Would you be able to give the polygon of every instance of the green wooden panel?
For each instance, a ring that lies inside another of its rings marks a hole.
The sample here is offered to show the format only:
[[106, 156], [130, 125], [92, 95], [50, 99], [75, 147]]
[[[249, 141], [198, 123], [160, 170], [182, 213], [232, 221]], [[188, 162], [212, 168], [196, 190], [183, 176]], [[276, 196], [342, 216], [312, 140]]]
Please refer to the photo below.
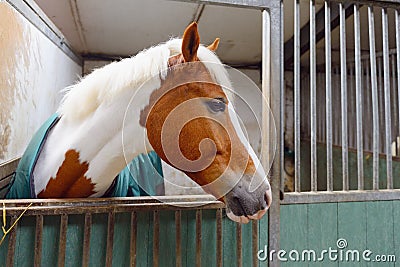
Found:
[[[258, 226], [259, 224], [259, 233], [258, 250], [264, 250], [268, 249], [268, 214], [267, 214], [259, 221]], [[268, 260], [264, 261], [259, 261], [259, 265], [260, 267], [264, 266], [268, 266]]]
[[136, 262], [136, 266], [141, 267], [141, 266], [145, 267], [153, 265], [152, 255], [153, 243], [153, 212], [137, 212], [137, 246], [136, 250], [137, 254]]
[[216, 214], [215, 210], [203, 210], [202, 213], [202, 241], [201, 239], [202, 245], [201, 250], [202, 256], [201, 260], [202, 266], [215, 266], [216, 264]]
[[396, 267], [400, 267], [400, 201], [393, 201], [393, 209], [394, 229], [394, 250], [396, 258], [396, 261], [395, 265]]
[[108, 222], [108, 218], [107, 214], [92, 214], [92, 226], [90, 240], [90, 256], [89, 265], [95, 267], [100, 267], [105, 265], [106, 255], [107, 226]]
[[222, 228], [223, 234], [222, 232], [223, 238], [223, 266], [237, 266], [237, 262], [236, 261], [237, 257], [236, 250], [237, 246], [236, 233], [236, 223], [232, 221], [224, 215]]
[[42, 257], [41, 266], [56, 266], [58, 262], [58, 250], [60, 230], [60, 223], [61, 221], [60, 216], [44, 216], [43, 236], [42, 249]]
[[175, 219], [175, 215], [174, 211], [160, 211], [159, 214], [160, 225], [159, 226], [159, 238], [160, 242], [159, 247], [159, 266], [176, 266], [176, 258], [170, 255], [175, 255], [176, 241], [176, 232]]
[[84, 229], [84, 215], [69, 215], [68, 218], [67, 239], [66, 240], [66, 253], [65, 266], [70, 267], [81, 266], [82, 264], [83, 241]]
[[[394, 225], [393, 214], [394, 216], [392, 201], [379, 201], [375, 202], [367, 202], [367, 216], [366, 220], [367, 230], [367, 249], [371, 250], [372, 252], [371, 258], [378, 254], [394, 254]], [[394, 263], [384, 263], [370, 262], [367, 266], [394, 266]]]
[[337, 203], [327, 203], [323, 204], [309, 204], [308, 209], [308, 249], [315, 250], [316, 254], [316, 261], [309, 262], [309, 266], [337, 266], [337, 262], [332, 262], [327, 255], [323, 255], [323, 250], [327, 250], [331, 247], [335, 246], [337, 239]]
[[35, 235], [36, 222], [36, 218], [32, 216], [24, 217], [19, 221], [17, 234], [15, 255], [14, 260], [14, 265], [20, 267], [29, 266], [33, 266], [34, 258]]
[[130, 222], [131, 218], [130, 213], [116, 213], [115, 216], [114, 232], [113, 249], [113, 255], [112, 266], [129, 266], [130, 258], [130, 241], [131, 227]]
[[182, 211], [182, 216], [181, 214], [182, 220], [181, 225], [182, 231], [181, 235], [182, 239], [182, 260], [183, 266], [195, 266], [196, 258], [196, 223], [195, 225], [196, 219], [196, 211], [192, 210], [190, 211]]
[[[360, 259], [362, 258], [361, 252], [367, 248], [367, 223], [366, 225], [367, 217], [367, 202], [354, 202], [350, 203], [338, 203], [338, 239], [343, 239], [347, 241], [347, 246], [341, 250], [345, 252], [344, 260], [339, 262], [339, 266], [360, 266], [360, 261], [354, 260], [350, 250], [358, 251]], [[336, 244], [335, 249], [339, 249]], [[353, 256], [356, 257], [357, 260], [357, 256]]]
[[[308, 266], [308, 263], [306, 262], [291, 260], [289, 255], [290, 251], [294, 250], [299, 252], [303, 250], [308, 248], [308, 205], [304, 204], [300, 204], [298, 205], [285, 205], [281, 206], [280, 229], [280, 235], [281, 249], [285, 250], [289, 254], [285, 256], [289, 259], [285, 262], [281, 262], [281, 266]], [[276, 260], [276, 253], [273, 260]], [[293, 258], [297, 255], [292, 254]], [[301, 254], [300, 257], [301, 260]]]
[[[252, 222], [250, 222], [246, 224], [242, 224], [242, 266], [246, 266], [248, 264], [252, 262], [252, 254], [253, 250], [252, 245]], [[257, 227], [258, 229], [258, 225], [257, 223]]]

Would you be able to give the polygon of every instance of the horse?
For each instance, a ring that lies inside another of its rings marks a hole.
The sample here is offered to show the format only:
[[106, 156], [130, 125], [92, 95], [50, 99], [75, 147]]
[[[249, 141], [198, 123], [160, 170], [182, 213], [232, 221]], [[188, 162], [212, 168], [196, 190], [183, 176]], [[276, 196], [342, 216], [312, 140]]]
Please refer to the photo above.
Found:
[[200, 45], [200, 38], [197, 23], [193, 22], [185, 29], [182, 39], [176, 38], [144, 50], [136, 55], [107, 65], [94, 71], [72, 86], [68, 87], [55, 116], [47, 121], [40, 147], [40, 151], [32, 164], [27, 164], [31, 178], [15, 178], [14, 184], [29, 183], [33, 198], [72, 198], [103, 197], [112, 184], [114, 179], [128, 163], [140, 154], [155, 151], [163, 161], [186, 174], [206, 191], [225, 203], [227, 216], [234, 221], [242, 223], [261, 219], [271, 204], [271, 191], [267, 176], [260, 162], [245, 136], [241, 128], [231, 100], [232, 96], [230, 81], [226, 70], [215, 53], [219, 43], [219, 37], [209, 46]]

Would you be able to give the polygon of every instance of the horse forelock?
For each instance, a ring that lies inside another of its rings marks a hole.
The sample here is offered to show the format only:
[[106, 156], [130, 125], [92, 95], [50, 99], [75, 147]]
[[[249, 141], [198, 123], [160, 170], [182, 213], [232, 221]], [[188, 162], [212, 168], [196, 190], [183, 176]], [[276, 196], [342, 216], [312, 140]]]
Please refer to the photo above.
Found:
[[[156, 77], [160, 79], [165, 79], [168, 67], [168, 60], [171, 56], [175, 56], [181, 52], [182, 39], [172, 39], [167, 42], [145, 50], [132, 57], [123, 59], [120, 61], [109, 64], [101, 68], [95, 70], [75, 84], [65, 89], [65, 95], [58, 110], [59, 114], [69, 120], [78, 120], [86, 118], [98, 108], [103, 103], [109, 103], [118, 95], [127, 90], [137, 90], [145, 82]], [[232, 100], [230, 89], [231, 85], [226, 70], [219, 59], [214, 52], [201, 45], [198, 51], [198, 57], [205, 65], [216, 83], [220, 84], [227, 95], [228, 99]]]

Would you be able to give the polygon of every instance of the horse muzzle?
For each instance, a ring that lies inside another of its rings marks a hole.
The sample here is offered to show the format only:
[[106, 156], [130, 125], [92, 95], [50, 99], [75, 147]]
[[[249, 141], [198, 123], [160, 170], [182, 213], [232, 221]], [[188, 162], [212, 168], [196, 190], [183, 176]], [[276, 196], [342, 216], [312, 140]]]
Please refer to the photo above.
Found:
[[258, 220], [262, 218], [266, 213], [271, 204], [272, 200], [272, 195], [270, 186], [268, 181], [265, 179], [253, 188], [251, 188], [255, 186], [251, 186], [251, 177], [245, 177], [248, 175], [244, 175], [244, 176], [230, 192], [226, 194], [224, 198], [227, 208], [226, 212], [228, 217], [232, 220], [236, 222], [243, 223], [247, 223], [251, 220]]

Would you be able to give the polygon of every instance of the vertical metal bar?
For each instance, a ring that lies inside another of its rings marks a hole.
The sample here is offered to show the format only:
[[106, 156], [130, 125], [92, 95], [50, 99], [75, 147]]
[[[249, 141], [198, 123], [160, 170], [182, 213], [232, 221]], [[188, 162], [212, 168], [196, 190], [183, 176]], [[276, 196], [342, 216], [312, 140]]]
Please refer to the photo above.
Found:
[[43, 215], [37, 215], [36, 218], [36, 222], [35, 241], [34, 266], [41, 266], [42, 253], [42, 249], [43, 231]]
[[[276, 151], [272, 149], [263, 150], [262, 164], [266, 164], [266, 159], [275, 157], [272, 163], [272, 167], [276, 175], [270, 182], [272, 191], [272, 196], [273, 200], [269, 209], [268, 216], [268, 239], [269, 249], [277, 251], [280, 249], [280, 188], [283, 170], [284, 144], [283, 130], [284, 112], [284, 85], [283, 80], [284, 72], [283, 63], [284, 51], [283, 46], [284, 42], [283, 37], [283, 2], [278, 0], [279, 7], [262, 11], [262, 38], [263, 42], [262, 47], [262, 89], [263, 95], [269, 102], [275, 121], [276, 130], [277, 134], [276, 143], [279, 147]], [[263, 123], [263, 140], [268, 140], [269, 133]], [[269, 262], [270, 267], [278, 266], [280, 264], [276, 262]]]
[[316, 51], [315, 30], [315, 26], [316, 22], [315, 17], [315, 0], [310, 0], [310, 105], [311, 137], [311, 191], [317, 191], [317, 157], [316, 140], [317, 136], [316, 129], [317, 125], [316, 114]]
[[109, 212], [108, 215], [107, 239], [106, 252], [106, 265], [107, 267], [111, 267], [112, 265], [113, 251], [114, 231], [115, 213], [113, 212]]
[[160, 225], [159, 218], [159, 213], [156, 209], [154, 212], [153, 210], [153, 266], [158, 267], [159, 265], [159, 240], [159, 223]]
[[[398, 116], [399, 126], [398, 133], [400, 136], [400, 14], [398, 10], [396, 8], [395, 12], [395, 16], [396, 40], [396, 47], [397, 75], [397, 83], [398, 101]], [[397, 146], [399, 145], [396, 142]]]
[[59, 242], [58, 257], [58, 267], [62, 267], [65, 265], [66, 245], [66, 240], [68, 224], [68, 216], [67, 214], [63, 214], [61, 215], [60, 228]]
[[236, 239], [237, 245], [236, 250], [237, 260], [236, 258], [237, 265], [238, 267], [242, 267], [243, 265], [242, 260], [243, 262], [242, 253], [242, 225], [239, 223], [237, 223], [236, 226]]
[[85, 267], [89, 266], [90, 250], [90, 239], [92, 223], [92, 216], [90, 213], [86, 213], [85, 215], [84, 230], [83, 249], [82, 262], [82, 266], [86, 266]]
[[294, 139], [295, 145], [295, 192], [301, 192], [300, 167], [300, 114], [300, 80], [300, 4], [299, 0], [295, 0], [294, 3], [294, 113], [295, 141]]
[[363, 127], [365, 139], [364, 137], [364, 149], [370, 151], [372, 151], [372, 131], [371, 133], [372, 126], [371, 121], [372, 123], [372, 113], [371, 106], [372, 108], [371, 98], [370, 77], [370, 72], [368, 62], [368, 60], [364, 60], [363, 63], [363, 70], [362, 72], [365, 77], [364, 82], [365, 80], [364, 87], [364, 100], [366, 104], [367, 105], [364, 105], [366, 117], [364, 117], [364, 120], [367, 124]]
[[[377, 76], [378, 80], [378, 90], [379, 109], [379, 114], [380, 132], [382, 128], [383, 130], [384, 128], [384, 113], [383, 109], [384, 105], [384, 97], [382, 79], [383, 81], [382, 58], [378, 56], [378, 72]], [[383, 139], [384, 135], [379, 132], [379, 142], [380, 146], [379, 149], [380, 153], [384, 153], [384, 143], [385, 143]]]
[[[14, 259], [16, 244], [17, 231], [18, 223], [16, 223], [14, 227], [9, 234], [9, 240], [8, 245], [7, 258], [6, 265], [7, 267], [11, 267], [14, 266]], [[10, 225], [13, 225], [16, 221], [17, 220], [17, 216], [12, 216], [10, 221]]]
[[253, 251], [252, 258], [253, 262], [252, 266], [254, 267], [258, 267], [259, 266], [258, 262], [259, 263], [257, 256], [258, 248], [259, 235], [259, 231], [258, 227], [259, 225], [259, 221], [252, 220], [252, 253]]
[[176, 210], [175, 213], [175, 219], [176, 237], [176, 244], [175, 253], [176, 263], [176, 267], [178, 267], [182, 266], [181, 247], [181, 212], [180, 210]]
[[222, 259], [223, 259], [222, 253], [223, 255], [222, 244], [222, 209], [217, 209], [216, 214], [216, 255], [217, 267], [222, 267], [223, 263]]
[[[349, 64], [350, 68], [349, 72], [350, 90], [348, 91], [349, 97], [349, 110], [350, 108], [349, 115], [350, 125], [354, 125], [356, 124], [355, 113], [356, 113], [355, 108], [355, 100], [354, 75], [354, 63], [350, 62]], [[356, 131], [352, 130], [350, 130], [349, 137], [349, 146], [352, 148], [356, 148], [355, 142], [356, 138], [356, 134], [355, 136]]]
[[340, 21], [340, 59], [341, 77], [340, 75], [341, 83], [341, 112], [342, 118], [341, 122], [342, 128], [342, 132], [341, 136], [342, 142], [342, 172], [343, 186], [343, 190], [349, 190], [349, 180], [348, 157], [348, 124], [347, 120], [348, 116], [347, 107], [348, 103], [347, 98], [347, 80], [346, 45], [346, 23], [345, 10], [343, 7], [343, 3], [339, 3]]
[[202, 233], [201, 235], [202, 227], [202, 214], [200, 209], [197, 209], [196, 212], [196, 265], [197, 267], [201, 267], [201, 245]]
[[361, 67], [361, 62], [360, 27], [360, 18], [359, 5], [355, 3], [354, 8], [354, 21], [355, 55], [355, 66], [356, 88], [356, 122], [357, 144], [357, 159], [358, 181], [358, 190], [364, 190], [364, 180], [363, 157], [363, 133], [362, 129], [363, 125], [362, 118], [362, 98]]
[[333, 191], [333, 174], [332, 151], [332, 97], [331, 86], [332, 82], [331, 65], [331, 33], [330, 2], [329, 0], [325, 2], [325, 53], [326, 75], [325, 79], [326, 85], [326, 133], [327, 155], [327, 191]]
[[[392, 81], [391, 90], [391, 113], [393, 116], [393, 120], [392, 127], [393, 125], [393, 130], [397, 130], [398, 128], [398, 118], [396, 114], [397, 110], [397, 104], [399, 101], [397, 98], [396, 90], [397, 86], [396, 75], [396, 62], [395, 55], [391, 53], [390, 58], [391, 65], [390, 72], [390, 77]], [[397, 154], [396, 150], [394, 154]]]
[[137, 216], [135, 211], [134, 210], [131, 214], [131, 222], [130, 243], [130, 266], [136, 266], [136, 255], [137, 249], [136, 250], [137, 239], [136, 241], [137, 233]]
[[388, 24], [387, 9], [382, 7], [382, 27], [383, 49], [384, 75], [384, 90], [385, 112], [385, 134], [386, 146], [385, 153], [386, 151], [387, 174], [387, 189], [393, 189], [392, 161], [391, 146], [391, 112], [390, 89], [390, 78], [389, 55], [389, 45]]

